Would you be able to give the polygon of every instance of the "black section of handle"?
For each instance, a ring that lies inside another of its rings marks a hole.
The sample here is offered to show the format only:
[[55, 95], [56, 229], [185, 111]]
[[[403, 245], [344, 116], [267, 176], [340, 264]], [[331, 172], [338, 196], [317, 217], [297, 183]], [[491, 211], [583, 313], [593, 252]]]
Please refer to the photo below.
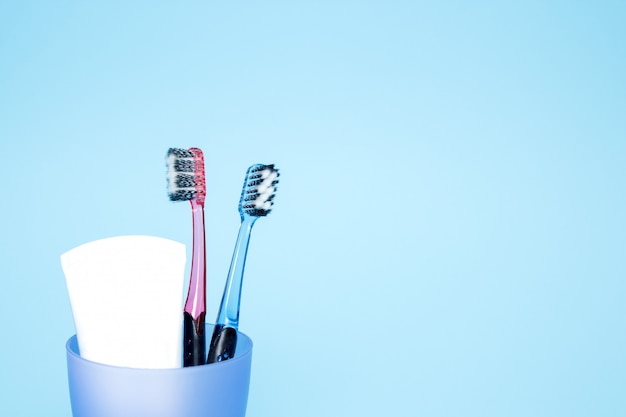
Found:
[[231, 327], [225, 327], [222, 325], [215, 325], [213, 333], [208, 356], [207, 363], [211, 363], [218, 362], [230, 359], [234, 357], [237, 343], [237, 330]]
[[205, 312], [201, 313], [198, 318], [194, 320], [190, 313], [184, 312], [184, 318], [183, 329], [184, 333], [183, 340], [183, 366], [185, 367], [201, 365], [205, 365], [206, 344], [205, 321]]

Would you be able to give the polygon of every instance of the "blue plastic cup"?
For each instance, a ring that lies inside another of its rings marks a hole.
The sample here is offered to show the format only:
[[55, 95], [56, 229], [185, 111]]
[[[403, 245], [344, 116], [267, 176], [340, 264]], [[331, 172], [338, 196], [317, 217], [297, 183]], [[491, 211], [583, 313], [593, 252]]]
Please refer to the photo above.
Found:
[[[71, 337], [66, 344], [69, 387], [73, 417], [244, 417], [246, 412], [250, 376], [253, 340], [239, 332], [235, 357], [226, 361], [205, 365], [184, 368], [164, 369], [142, 369], [111, 366], [86, 360], [80, 356], [76, 336]], [[207, 326], [207, 335], [212, 334], [212, 327]]]

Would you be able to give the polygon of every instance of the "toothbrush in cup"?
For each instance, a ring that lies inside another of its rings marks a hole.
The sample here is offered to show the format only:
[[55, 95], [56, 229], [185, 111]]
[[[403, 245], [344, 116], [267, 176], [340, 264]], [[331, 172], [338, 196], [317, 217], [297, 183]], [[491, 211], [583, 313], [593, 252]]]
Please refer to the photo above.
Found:
[[205, 364], [206, 344], [205, 326], [206, 304], [206, 259], [204, 213], [204, 204], [206, 193], [206, 183], [203, 152], [198, 148], [181, 149], [177, 148], [169, 148], [167, 155], [168, 177], [168, 194], [171, 201], [190, 201], [192, 212], [193, 235], [192, 260], [188, 293], [183, 313], [183, 367], [201, 365]]
[[242, 283], [246, 258], [252, 227], [258, 218], [266, 216], [270, 213], [278, 182], [279, 171], [272, 165], [255, 164], [248, 168], [244, 182], [238, 208], [241, 218], [241, 223], [220, 307], [211, 340], [207, 359], [207, 363], [219, 362], [234, 357], [236, 348]]

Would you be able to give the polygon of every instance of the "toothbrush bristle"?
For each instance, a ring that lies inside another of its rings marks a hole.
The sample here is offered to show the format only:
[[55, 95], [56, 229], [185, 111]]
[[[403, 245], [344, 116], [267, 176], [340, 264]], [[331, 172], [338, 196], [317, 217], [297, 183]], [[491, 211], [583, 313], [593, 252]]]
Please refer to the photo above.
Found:
[[248, 170], [246, 176], [239, 205], [240, 213], [255, 217], [259, 217], [266, 216], [270, 213], [277, 188], [279, 173], [278, 169], [272, 164], [270, 165], [257, 164], [251, 166]]
[[203, 205], [206, 193], [206, 183], [204, 165], [204, 159], [202, 151], [198, 148], [180, 149], [182, 148], [170, 148], [167, 153], [166, 157], [168, 170], [167, 174], [168, 184], [168, 195], [171, 201], [184, 201], [195, 200]]

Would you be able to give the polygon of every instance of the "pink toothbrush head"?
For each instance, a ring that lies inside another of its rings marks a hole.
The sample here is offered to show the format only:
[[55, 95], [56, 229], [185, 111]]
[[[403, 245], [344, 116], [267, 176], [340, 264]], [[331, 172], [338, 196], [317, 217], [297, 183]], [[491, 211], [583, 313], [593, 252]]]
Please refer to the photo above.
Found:
[[187, 201], [196, 200], [198, 204], [204, 205], [206, 193], [206, 182], [204, 164], [204, 158], [202, 150], [198, 148], [180, 149], [182, 148], [169, 148], [167, 155], [168, 177], [168, 194], [171, 201]]

